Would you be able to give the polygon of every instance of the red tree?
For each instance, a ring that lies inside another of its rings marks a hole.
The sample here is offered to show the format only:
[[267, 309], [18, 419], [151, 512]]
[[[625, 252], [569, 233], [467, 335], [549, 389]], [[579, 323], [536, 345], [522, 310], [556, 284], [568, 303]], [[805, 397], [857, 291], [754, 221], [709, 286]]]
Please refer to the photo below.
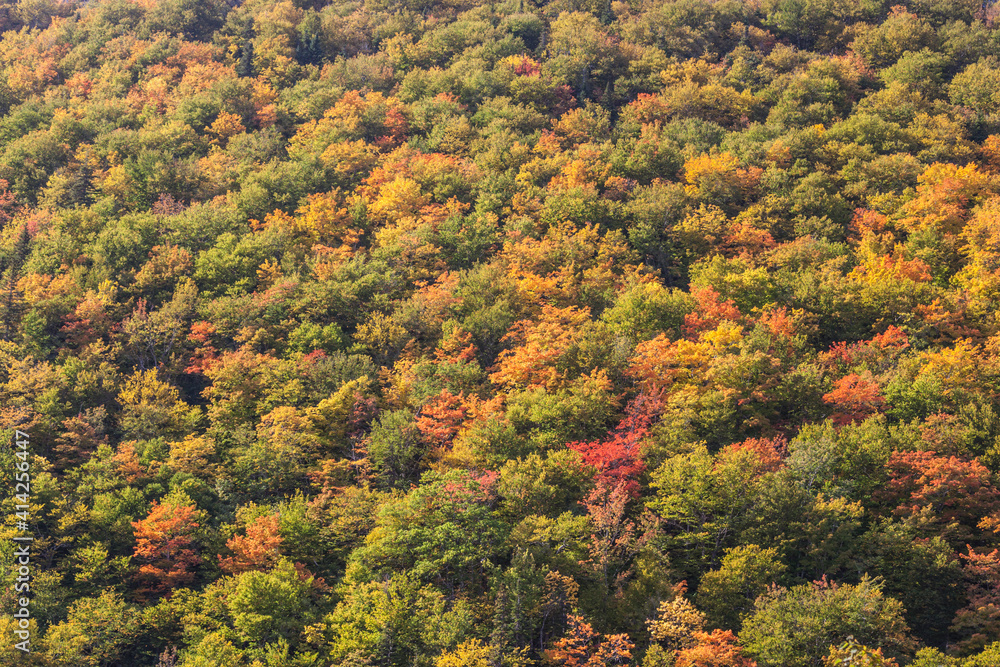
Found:
[[451, 393], [448, 389], [444, 389], [425, 404], [416, 419], [416, 427], [426, 439], [438, 447], [446, 447], [457, 434], [468, 416], [468, 408], [462, 391], [457, 395]]
[[894, 365], [899, 356], [910, 347], [908, 337], [901, 329], [890, 325], [883, 333], [875, 336], [869, 341], [861, 341], [849, 344], [845, 342], [834, 343], [827, 352], [820, 353], [819, 361], [824, 365], [844, 372], [855, 365], [863, 364], [869, 368], [878, 371], [889, 368]]
[[646, 468], [640, 457], [640, 442], [646, 435], [654, 417], [662, 407], [662, 401], [649, 395], [641, 394], [628, 405], [625, 417], [605, 440], [568, 443], [567, 447], [580, 453], [586, 464], [596, 467], [597, 473], [597, 481], [611, 489], [623, 482], [628, 493], [633, 497], [638, 493], [638, 483], [636, 479]]
[[607, 588], [613, 586], [620, 593], [624, 582], [631, 572], [628, 562], [636, 551], [637, 540], [635, 523], [627, 518], [626, 509], [629, 498], [625, 482], [619, 482], [616, 486], [610, 487], [601, 483], [589, 493], [584, 502], [592, 527], [591, 541], [588, 549], [590, 558], [580, 563], [594, 572], [602, 581]]
[[216, 332], [215, 326], [208, 322], [201, 321], [193, 324], [187, 339], [193, 348], [188, 365], [185, 369], [185, 373], [193, 374], [202, 373], [216, 362], [218, 358], [218, 352], [211, 342], [211, 338]]
[[876, 495], [897, 516], [906, 518], [926, 532], [941, 535], [953, 543], [961, 544], [983, 537], [977, 527], [981, 520], [1000, 509], [1000, 491], [992, 484], [990, 471], [977, 460], [966, 461], [953, 456], [949, 457], [937, 456], [934, 452], [921, 451], [917, 452], [893, 452], [887, 464], [890, 480]]
[[985, 554], [977, 553], [968, 546], [968, 554], [959, 554], [964, 563], [964, 571], [967, 582], [966, 592], [968, 604], [957, 612], [951, 629], [965, 637], [958, 645], [964, 650], [971, 651], [980, 650], [1000, 635], [1000, 551], [996, 550]]
[[62, 470], [78, 464], [84, 460], [102, 444], [108, 442], [101, 427], [105, 415], [102, 408], [98, 411], [90, 410], [88, 414], [80, 413], [76, 416], [65, 419], [61, 424], [65, 430], [57, 438], [53, 451], [55, 464], [58, 469]]

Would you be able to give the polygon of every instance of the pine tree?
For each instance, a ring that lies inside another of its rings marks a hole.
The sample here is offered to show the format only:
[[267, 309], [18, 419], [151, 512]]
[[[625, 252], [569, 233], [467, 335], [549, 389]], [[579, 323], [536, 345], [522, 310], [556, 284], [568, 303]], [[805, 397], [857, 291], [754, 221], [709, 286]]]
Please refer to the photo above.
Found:
[[254, 25], [252, 20], [247, 22], [242, 37], [242, 43], [239, 49], [239, 59], [236, 66], [236, 71], [238, 76], [245, 78], [253, 77], [255, 73], [253, 63], [254, 59], [254, 55], [253, 39], [255, 35]]

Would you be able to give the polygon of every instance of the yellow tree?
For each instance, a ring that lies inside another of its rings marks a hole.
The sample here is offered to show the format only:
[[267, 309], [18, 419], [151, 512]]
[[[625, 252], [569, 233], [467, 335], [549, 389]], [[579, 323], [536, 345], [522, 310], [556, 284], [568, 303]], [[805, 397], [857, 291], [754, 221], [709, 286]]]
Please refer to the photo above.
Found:
[[193, 428], [200, 415], [200, 411], [181, 400], [178, 389], [160, 379], [155, 369], [136, 372], [126, 380], [125, 386], [118, 395], [118, 400], [122, 405], [121, 426], [126, 433], [135, 438], [146, 439], [161, 436], [183, 436]]

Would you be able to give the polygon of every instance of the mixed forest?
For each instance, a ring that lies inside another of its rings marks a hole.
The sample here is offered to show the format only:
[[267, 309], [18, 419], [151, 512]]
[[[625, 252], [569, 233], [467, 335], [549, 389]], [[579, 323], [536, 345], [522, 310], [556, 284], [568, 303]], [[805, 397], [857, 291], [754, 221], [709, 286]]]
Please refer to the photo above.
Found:
[[[976, 0], [720, 0], [6, 0], [0, 4], [0, 571], [0, 664], [94, 667], [887, 667], [997, 667], [1000, 663], [1000, 7]], [[15, 647], [15, 429], [30, 435], [31, 654]]]

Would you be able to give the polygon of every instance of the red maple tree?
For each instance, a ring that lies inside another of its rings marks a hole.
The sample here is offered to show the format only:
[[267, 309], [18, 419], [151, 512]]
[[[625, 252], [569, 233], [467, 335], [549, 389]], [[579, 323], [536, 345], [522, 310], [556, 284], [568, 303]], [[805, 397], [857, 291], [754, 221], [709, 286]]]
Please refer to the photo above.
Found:
[[422, 408], [416, 419], [416, 427], [427, 440], [438, 447], [446, 447], [457, 434], [468, 416], [468, 407], [463, 393], [453, 394], [447, 389], [443, 389], [439, 394], [431, 398]]
[[757, 476], [780, 469], [788, 455], [788, 440], [782, 436], [777, 436], [773, 438], [751, 438], [738, 443], [733, 443], [727, 446], [720, 452], [719, 461], [725, 461], [737, 456], [750, 455], [743, 461], [748, 461], [754, 468]]
[[635, 498], [639, 488], [637, 478], [646, 468], [640, 457], [640, 443], [647, 434], [652, 421], [662, 408], [662, 399], [653, 395], [641, 394], [626, 408], [626, 416], [606, 438], [598, 441], [568, 443], [567, 447], [581, 454], [585, 463], [594, 467], [597, 471], [596, 480], [609, 488], [614, 488], [623, 482], [628, 493]]
[[939, 534], [952, 542], [960, 544], [983, 537], [976, 527], [983, 519], [1000, 509], [1000, 491], [992, 484], [990, 471], [977, 460], [967, 461], [954, 456], [945, 457], [929, 451], [897, 452], [892, 454], [886, 466], [890, 477], [889, 482], [875, 495], [894, 515], [911, 520], [924, 531]]
[[959, 555], [964, 562], [964, 572], [967, 583], [966, 587], [967, 605], [956, 613], [951, 629], [964, 637], [958, 642], [958, 646], [965, 651], [973, 651], [982, 649], [1000, 634], [1000, 551], [995, 549], [988, 553], [978, 553], [967, 545], [968, 553]]

